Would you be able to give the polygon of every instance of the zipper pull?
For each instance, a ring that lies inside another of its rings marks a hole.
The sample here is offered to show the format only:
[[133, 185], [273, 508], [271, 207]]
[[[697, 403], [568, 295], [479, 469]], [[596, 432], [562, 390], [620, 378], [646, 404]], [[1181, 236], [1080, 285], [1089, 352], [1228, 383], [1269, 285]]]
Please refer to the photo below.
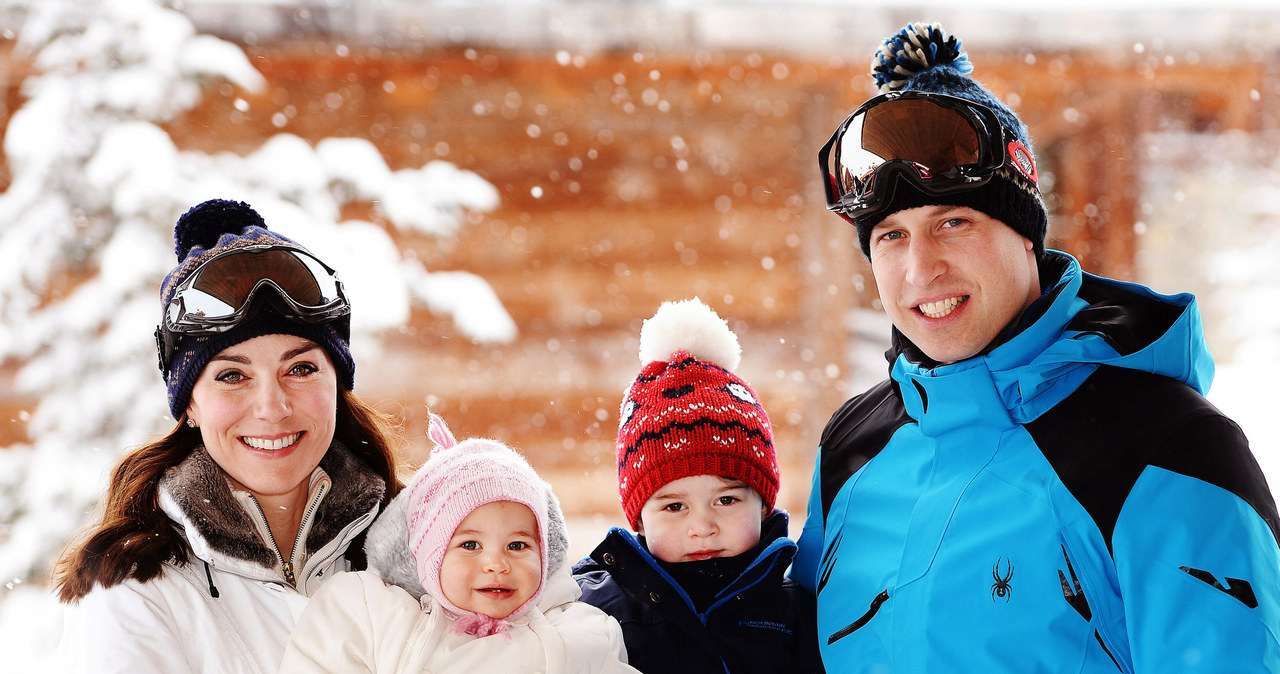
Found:
[[285, 578], [290, 585], [296, 588], [296, 581], [292, 563], [285, 560], [282, 564], [282, 570]]

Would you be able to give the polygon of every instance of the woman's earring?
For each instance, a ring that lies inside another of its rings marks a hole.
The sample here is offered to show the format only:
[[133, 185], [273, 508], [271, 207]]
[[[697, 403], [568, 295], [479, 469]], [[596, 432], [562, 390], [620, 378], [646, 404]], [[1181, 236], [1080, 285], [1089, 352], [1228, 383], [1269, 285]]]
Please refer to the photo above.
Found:
[[194, 420], [189, 418], [186, 421], [186, 425], [191, 428], [196, 428], [196, 424]]

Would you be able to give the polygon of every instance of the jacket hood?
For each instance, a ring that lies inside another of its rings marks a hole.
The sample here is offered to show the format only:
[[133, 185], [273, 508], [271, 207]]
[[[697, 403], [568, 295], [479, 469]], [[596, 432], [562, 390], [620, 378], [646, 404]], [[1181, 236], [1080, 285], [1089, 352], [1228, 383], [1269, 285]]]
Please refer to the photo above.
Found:
[[[575, 575], [603, 573], [613, 576], [619, 583], [644, 596], [656, 587], [670, 588], [676, 592], [690, 611], [698, 612], [694, 602], [676, 579], [663, 568], [664, 563], [653, 556], [640, 536], [619, 527], [612, 527], [604, 539], [589, 556], [579, 561], [574, 568]], [[706, 608], [705, 612], [710, 613], [743, 592], [761, 591], [777, 587], [782, 581], [797, 550], [797, 544], [788, 537], [789, 515], [783, 510], [776, 508], [762, 523], [761, 540], [750, 550], [740, 554], [745, 563], [741, 571], [718, 592], [719, 599]], [[605, 562], [605, 557], [613, 557], [615, 561]]]
[[[427, 594], [418, 577], [415, 557], [409, 547], [407, 512], [410, 490], [404, 489], [391, 501], [367, 531], [365, 550], [369, 568], [374, 571], [386, 582], [400, 587], [419, 599]], [[568, 548], [567, 529], [559, 502], [549, 486], [543, 488], [547, 499], [547, 523], [548, 529], [547, 574], [550, 579], [565, 565]]]
[[1163, 295], [1137, 284], [1113, 280], [1085, 273], [1073, 257], [1057, 251], [1047, 251], [1041, 266], [1041, 277], [1053, 283], [1029, 310], [1023, 328], [983, 355], [948, 365], [921, 363], [908, 354], [919, 352], [895, 330], [895, 343], [889, 354], [893, 359], [892, 378], [897, 381], [909, 414], [918, 420], [926, 412], [931, 392], [958, 378], [989, 378], [1014, 423], [1028, 423], [1066, 398], [1095, 370], [1103, 365], [1153, 373], [1183, 382], [1205, 395], [1213, 378], [1214, 364], [1205, 342], [1199, 309], [1193, 294]]

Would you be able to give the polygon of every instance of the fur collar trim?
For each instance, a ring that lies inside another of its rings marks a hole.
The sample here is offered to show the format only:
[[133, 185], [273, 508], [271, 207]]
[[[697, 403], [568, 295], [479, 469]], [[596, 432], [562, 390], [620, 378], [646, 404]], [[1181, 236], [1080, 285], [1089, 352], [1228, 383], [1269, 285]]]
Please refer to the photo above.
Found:
[[[202, 446], [197, 448], [181, 463], [167, 470], [160, 481], [159, 489], [173, 500], [187, 523], [187, 536], [198, 535], [214, 552], [269, 568], [273, 567], [279, 562], [273, 549], [260, 535], [254, 521], [234, 497], [226, 474]], [[306, 553], [310, 555], [334, 539], [352, 521], [374, 509], [385, 493], [386, 486], [383, 480], [341, 444], [335, 441], [320, 462], [320, 466], [331, 478], [333, 487], [321, 502], [305, 542]]]

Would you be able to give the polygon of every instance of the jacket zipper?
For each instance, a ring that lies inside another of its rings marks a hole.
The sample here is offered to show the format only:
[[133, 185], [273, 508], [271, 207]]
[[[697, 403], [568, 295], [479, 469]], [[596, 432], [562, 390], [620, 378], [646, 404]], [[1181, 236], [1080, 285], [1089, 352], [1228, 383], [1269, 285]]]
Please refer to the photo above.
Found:
[[302, 544], [303, 533], [309, 530], [310, 521], [327, 492], [330, 484], [329, 480], [323, 480], [317, 486], [316, 492], [310, 500], [303, 517], [300, 522], [287, 565], [286, 578], [290, 579], [290, 583], [294, 584], [293, 576], [294, 560]]
[[[318, 485], [315, 493], [309, 501], [307, 508], [301, 521], [288, 558], [283, 555], [273, 536], [268, 536], [271, 547], [280, 563], [284, 577], [291, 587], [297, 588], [297, 580], [295, 574], [295, 565], [294, 561], [304, 532], [308, 530], [308, 525], [328, 489], [328, 482], [324, 481]], [[253, 495], [249, 493], [249, 498], [253, 503], [263, 523], [268, 523], [261, 505]], [[266, 525], [266, 531], [270, 533], [270, 526]]]
[[[315, 493], [308, 502], [306, 512], [302, 514], [302, 521], [298, 523], [298, 535], [293, 537], [293, 546], [289, 553], [289, 558], [284, 560], [284, 555], [280, 553], [280, 546], [275, 544], [275, 537], [268, 535], [271, 547], [275, 554], [275, 559], [280, 560], [280, 572], [284, 573], [284, 578], [295, 591], [298, 586], [298, 580], [293, 571], [293, 561], [298, 553], [298, 546], [302, 541], [302, 532], [307, 531], [307, 527], [324, 497], [329, 491], [329, 484], [327, 480], [317, 485]], [[255, 495], [248, 495], [262, 520], [266, 525], [266, 515]], [[269, 523], [265, 530], [270, 534], [271, 528]]]
[[828, 646], [839, 640], [851, 634], [862, 627], [874, 617], [883, 603], [889, 599], [888, 591], [884, 590], [873, 599], [867, 612], [865, 613], [853, 623], [830, 635], [827, 641]]
[[254, 505], [263, 523], [266, 524], [267, 537], [273, 551], [282, 565], [282, 571], [287, 582], [296, 589], [296, 583], [291, 562], [286, 561], [274, 539], [270, 534], [270, 528], [261, 505], [253, 495], [249, 493], [249, 498]]

